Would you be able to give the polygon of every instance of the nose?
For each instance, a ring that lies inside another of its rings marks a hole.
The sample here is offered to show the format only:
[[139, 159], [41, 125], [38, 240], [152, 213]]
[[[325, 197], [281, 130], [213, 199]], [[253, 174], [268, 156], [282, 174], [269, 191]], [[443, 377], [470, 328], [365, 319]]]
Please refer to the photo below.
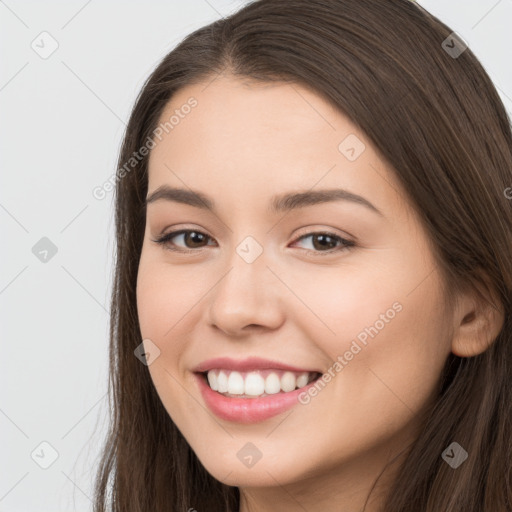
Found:
[[234, 250], [233, 256], [227, 259], [226, 270], [214, 286], [209, 296], [210, 301], [208, 311], [210, 325], [233, 337], [246, 335], [257, 330], [275, 330], [284, 322], [284, 309], [283, 305], [286, 288], [268, 266], [268, 262], [263, 253], [253, 261], [247, 260]]

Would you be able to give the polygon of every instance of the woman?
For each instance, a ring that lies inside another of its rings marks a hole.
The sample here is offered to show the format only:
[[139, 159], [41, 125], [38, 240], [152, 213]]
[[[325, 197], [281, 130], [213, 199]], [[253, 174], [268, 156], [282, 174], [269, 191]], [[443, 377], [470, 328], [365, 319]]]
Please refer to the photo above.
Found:
[[512, 510], [511, 396], [512, 346], [511, 332], [512, 248], [512, 137], [509, 120], [492, 82], [469, 48], [446, 25], [409, 0], [260, 0], [192, 34], [167, 55], [145, 83], [131, 115], [120, 156], [116, 195], [117, 258], [112, 303], [111, 336], [112, 421], [97, 479], [95, 511], [102, 511], [111, 484], [112, 511], [206, 511], [317, 510], [381, 512], [499, 512]]

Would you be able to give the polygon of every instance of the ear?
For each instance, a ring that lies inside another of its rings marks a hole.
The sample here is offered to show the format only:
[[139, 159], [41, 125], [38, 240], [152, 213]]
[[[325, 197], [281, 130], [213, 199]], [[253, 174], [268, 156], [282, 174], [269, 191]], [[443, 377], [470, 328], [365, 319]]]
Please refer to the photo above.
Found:
[[496, 294], [491, 292], [489, 286], [485, 287], [480, 283], [463, 292], [458, 296], [454, 310], [454, 332], [452, 342], [452, 353], [460, 357], [471, 357], [481, 354], [490, 347], [502, 329], [504, 322], [504, 312]]

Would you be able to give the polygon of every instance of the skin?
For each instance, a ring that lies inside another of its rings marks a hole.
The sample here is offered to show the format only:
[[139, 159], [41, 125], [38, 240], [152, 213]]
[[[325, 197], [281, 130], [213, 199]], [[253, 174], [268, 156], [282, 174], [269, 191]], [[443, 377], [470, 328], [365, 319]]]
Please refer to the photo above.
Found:
[[[299, 85], [250, 83], [226, 74], [180, 90], [170, 101], [161, 118], [164, 122], [192, 96], [199, 102], [152, 150], [149, 163], [148, 195], [164, 184], [200, 191], [214, 200], [218, 208], [216, 214], [188, 205], [162, 200], [148, 204], [145, 235], [137, 280], [137, 303], [142, 336], [158, 346], [161, 354], [147, 367], [164, 406], [208, 472], [223, 483], [241, 488], [241, 511], [298, 510], [356, 512], [362, 510], [371, 486], [386, 464], [416, 438], [421, 425], [417, 417], [433, 399], [440, 372], [450, 351], [466, 356], [478, 354], [500, 327], [469, 292], [451, 305], [443, 293], [441, 273], [420, 220], [391, 169], [360, 130], [341, 113], [314, 92]], [[191, 370], [200, 362], [217, 356], [271, 358], [303, 368], [318, 368], [326, 373], [357, 337], [398, 301], [402, 308], [307, 405], [300, 404], [269, 420], [249, 425], [225, 421], [214, 416], [205, 405]], [[310, 206], [285, 214], [269, 214], [266, 207], [273, 194], [340, 187], [367, 198], [383, 215], [354, 202], [338, 201]], [[196, 240], [177, 235], [167, 244], [196, 251], [192, 254], [176, 252], [154, 242], [160, 235], [185, 228], [202, 232], [208, 237]], [[247, 263], [235, 250], [248, 235], [254, 238], [264, 251], [253, 263]], [[337, 146], [352, 133], [367, 146], [355, 161], [349, 161]], [[377, 512], [393, 476], [393, 467], [383, 475], [365, 510]], [[263, 457], [250, 469], [240, 462], [236, 453], [249, 441], [261, 451]], [[301, 237], [326, 230], [356, 243], [345, 249], [338, 241], [323, 247], [315, 236]], [[446, 446], [432, 447], [441, 454]]]

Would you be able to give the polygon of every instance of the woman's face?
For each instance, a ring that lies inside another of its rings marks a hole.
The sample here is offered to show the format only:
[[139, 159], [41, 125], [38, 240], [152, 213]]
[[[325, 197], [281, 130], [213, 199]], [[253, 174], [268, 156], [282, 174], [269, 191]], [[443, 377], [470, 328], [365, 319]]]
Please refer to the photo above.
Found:
[[[379, 473], [388, 461], [414, 439], [419, 424], [414, 419], [433, 398], [441, 370], [449, 353], [452, 324], [441, 286], [441, 276], [425, 233], [393, 173], [362, 131], [314, 92], [295, 84], [245, 84], [232, 77], [222, 77], [184, 88], [174, 96], [160, 119], [163, 124], [174, 116], [150, 153], [148, 197], [163, 186], [184, 190], [182, 195], [161, 194], [148, 203], [146, 228], [137, 281], [137, 305], [144, 346], [151, 356], [148, 368], [163, 405], [206, 469], [219, 481], [247, 489], [254, 487], [286, 487], [297, 496], [311, 484], [318, 491], [331, 479], [338, 481], [343, 476], [352, 482], [354, 492]], [[206, 387], [206, 378], [194, 371], [213, 358], [231, 358], [234, 367], [224, 360], [200, 368], [212, 368], [222, 391], [229, 385], [230, 395], [248, 392], [251, 397], [227, 397]], [[179, 230], [191, 230], [168, 239], [165, 245], [153, 241]], [[190, 204], [184, 201], [193, 191], [205, 197]], [[303, 387], [316, 371], [324, 377]], [[324, 190], [339, 191], [336, 199], [319, 193]], [[252, 357], [267, 360], [267, 365], [257, 366]], [[304, 194], [301, 198], [282, 200], [288, 194]], [[279, 363], [302, 371], [288, 373]]]

